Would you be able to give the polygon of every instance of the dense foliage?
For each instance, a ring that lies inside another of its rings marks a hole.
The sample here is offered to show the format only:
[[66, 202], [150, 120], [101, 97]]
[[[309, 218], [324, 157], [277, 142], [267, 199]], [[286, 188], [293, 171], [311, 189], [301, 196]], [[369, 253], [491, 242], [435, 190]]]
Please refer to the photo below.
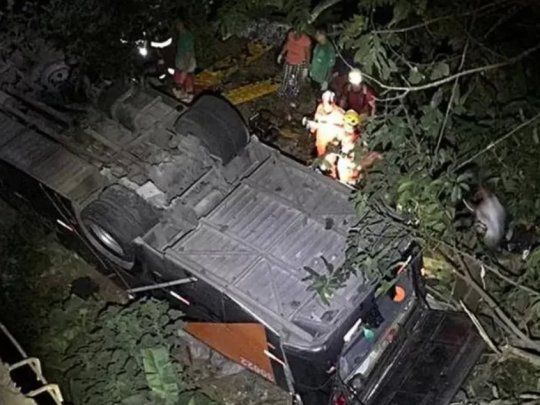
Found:
[[[514, 344], [526, 350], [518, 355], [537, 364], [539, 351], [538, 306], [540, 279], [538, 249], [525, 261], [511, 255], [486, 249], [468, 219], [463, 200], [470, 199], [481, 185], [494, 191], [508, 211], [510, 229], [528, 229], [537, 235], [540, 222], [540, 143], [538, 136], [540, 121], [540, 73], [533, 61], [540, 51], [537, 24], [538, 11], [531, 3], [507, 1], [483, 2], [447, 2], [434, 4], [425, 1], [377, 0], [359, 2], [357, 13], [346, 23], [338, 41], [345, 54], [354, 56], [347, 62], [360, 67], [379, 95], [378, 112], [366, 125], [367, 140], [371, 147], [384, 152], [384, 162], [366, 177], [357, 196], [358, 210], [396, 208], [401, 218], [394, 218], [395, 224], [417, 237], [424, 249], [424, 255], [440, 257], [446, 261], [454, 278], [466, 284], [482, 297], [484, 313], [494, 317], [504, 335], [498, 342]], [[353, 250], [351, 261], [358, 265], [365, 262], [365, 251]], [[450, 295], [445, 298], [457, 308], [462, 308]], [[359, 243], [354, 234], [351, 239], [352, 247]]]
[[306, 0], [263, 0], [261, 1], [244, 1], [240, 2], [232, 1], [225, 1], [221, 3], [218, 11], [220, 31], [223, 37], [240, 34], [251, 24], [254, 19], [263, 19], [295, 26], [304, 29], [308, 27], [306, 23], [309, 18], [309, 11], [310, 1]]
[[[0, 305], [2, 309], [2, 319], [29, 353], [39, 356], [49, 379], [60, 384], [64, 397], [75, 405], [115, 404], [209, 405], [215, 403], [200, 392], [192, 390], [192, 384], [186, 381], [185, 369], [172, 357], [181, 343], [178, 334], [182, 325], [180, 312], [169, 308], [168, 303], [155, 300], [139, 300], [126, 305], [112, 304], [93, 298], [84, 300], [70, 293], [67, 285], [69, 277], [76, 276], [80, 262], [60, 248], [50, 235], [15, 226], [12, 233], [2, 234], [0, 238], [0, 266], [2, 270], [2, 288], [0, 292]], [[58, 263], [51, 262], [50, 258], [59, 259]]]
[[[452, 1], [441, 7], [426, 7], [426, 2], [376, 1], [361, 3], [359, 14], [346, 25], [340, 41], [343, 46], [355, 52], [354, 61], [369, 75], [375, 76], [371, 82], [380, 92], [379, 115], [370, 122], [367, 130], [371, 146], [385, 150], [385, 164], [367, 183], [364, 191], [381, 198], [418, 217], [421, 226], [433, 236], [451, 236], [455, 231], [453, 224], [459, 204], [472, 188], [480, 183], [491, 186], [503, 199], [515, 222], [535, 223], [540, 207], [540, 195], [537, 160], [540, 152], [538, 146], [539, 72], [526, 57], [538, 50], [538, 37], [511, 25], [495, 26], [507, 12], [512, 2], [496, 2], [485, 5], [471, 3], [469, 10], [457, 7]], [[391, 16], [377, 17], [378, 9], [373, 6], [383, 8], [393, 7]], [[529, 123], [506, 140], [500, 138], [524, 122]], [[462, 74], [476, 68], [475, 74]]]

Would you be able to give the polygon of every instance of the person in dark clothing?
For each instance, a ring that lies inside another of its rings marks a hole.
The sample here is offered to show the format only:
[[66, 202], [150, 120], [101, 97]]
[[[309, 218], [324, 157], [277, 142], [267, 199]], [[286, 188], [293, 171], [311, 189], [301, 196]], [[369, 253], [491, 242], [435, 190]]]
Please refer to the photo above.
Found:
[[339, 94], [339, 104], [343, 109], [348, 110], [352, 109], [361, 115], [371, 116], [375, 114], [376, 106], [375, 94], [367, 85], [362, 82], [362, 73], [357, 69], [352, 69], [348, 75], [348, 81], [343, 86]]

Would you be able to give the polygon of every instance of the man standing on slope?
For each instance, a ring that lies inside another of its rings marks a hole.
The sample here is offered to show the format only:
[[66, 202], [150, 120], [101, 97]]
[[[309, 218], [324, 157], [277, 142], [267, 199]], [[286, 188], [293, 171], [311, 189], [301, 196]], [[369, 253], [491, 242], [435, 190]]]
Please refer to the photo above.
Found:
[[285, 59], [282, 83], [278, 94], [282, 97], [295, 98], [299, 92], [301, 83], [305, 78], [305, 71], [309, 63], [311, 51], [311, 39], [298, 28], [289, 32], [285, 43], [278, 57], [277, 62], [281, 63], [284, 57]]
[[324, 30], [320, 29], [316, 31], [315, 37], [317, 44], [314, 49], [312, 61], [309, 73], [311, 79], [320, 85], [321, 90], [327, 90], [332, 71], [336, 61], [336, 53], [333, 44], [328, 39]]

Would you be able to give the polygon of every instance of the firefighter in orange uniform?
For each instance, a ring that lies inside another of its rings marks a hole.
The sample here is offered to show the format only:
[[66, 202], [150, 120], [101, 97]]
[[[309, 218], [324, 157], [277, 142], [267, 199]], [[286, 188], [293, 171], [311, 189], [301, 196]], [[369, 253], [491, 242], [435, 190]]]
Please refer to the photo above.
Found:
[[351, 109], [346, 112], [344, 116], [344, 133], [343, 137], [340, 141], [341, 147], [341, 152], [336, 164], [337, 176], [342, 183], [349, 185], [354, 186], [362, 176], [362, 172], [373, 166], [374, 163], [383, 157], [378, 152], [368, 152], [367, 145], [361, 138], [361, 134], [359, 128], [362, 118], [357, 112]]
[[361, 138], [359, 126], [361, 121], [361, 116], [355, 111], [351, 109], [347, 111], [344, 115], [343, 122], [344, 129], [342, 138], [340, 140], [342, 153], [346, 153], [352, 151], [357, 143]]
[[358, 127], [360, 123], [360, 116], [355, 110], [349, 110], [344, 114], [343, 121], [344, 130], [340, 141], [340, 152], [337, 159], [335, 161], [335, 168], [337, 176], [340, 182], [350, 185], [354, 185], [359, 175], [359, 171], [358, 162], [355, 162], [354, 155], [354, 149], [360, 137], [360, 132]]
[[328, 145], [333, 143], [338, 144], [340, 140], [344, 137], [344, 124], [343, 126], [344, 111], [335, 102], [335, 94], [330, 91], [325, 91], [322, 96], [322, 101], [318, 106], [313, 120], [308, 120], [304, 118], [303, 122], [310, 131], [315, 134], [316, 142], [317, 156], [322, 157], [327, 153]]
[[[363, 148], [360, 150], [353, 150], [348, 153], [342, 153], [337, 163], [337, 168], [339, 179], [342, 183], [347, 184], [354, 187], [358, 181], [363, 178], [368, 169], [372, 167], [375, 163], [383, 158], [382, 154], [375, 151], [367, 152], [367, 148]], [[361, 157], [360, 157], [356, 154], [361, 154]]]

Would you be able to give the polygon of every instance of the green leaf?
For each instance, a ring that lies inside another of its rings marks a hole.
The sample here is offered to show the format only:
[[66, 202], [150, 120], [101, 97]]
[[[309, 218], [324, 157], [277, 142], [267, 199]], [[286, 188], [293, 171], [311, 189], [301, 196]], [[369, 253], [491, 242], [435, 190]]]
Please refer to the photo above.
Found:
[[148, 403], [149, 399], [145, 395], [141, 394], [137, 394], [132, 396], [131, 396], [122, 400], [121, 404], [124, 405], [138, 405], [146, 403]]
[[408, 80], [411, 84], [415, 85], [419, 83], [423, 80], [424, 80], [424, 75], [419, 72], [417, 68], [414, 68], [410, 70]]
[[440, 62], [436, 64], [435, 64], [431, 72], [430, 78], [431, 80], [435, 80], [448, 76], [450, 72], [450, 69], [448, 64], [444, 62]]
[[456, 180], [458, 183], [462, 183], [471, 179], [472, 175], [471, 173], [467, 172], [458, 176]]
[[392, 23], [396, 23], [403, 20], [408, 17], [408, 16], [412, 9], [410, 0], [399, 0], [394, 6]]
[[169, 356], [169, 350], [165, 347], [155, 347], [157, 348], [142, 349], [141, 353], [143, 360], [144, 371], [149, 388], [159, 397], [163, 399], [169, 404], [174, 404], [178, 399], [180, 391], [177, 381], [178, 377]]
[[461, 198], [461, 191], [460, 187], [456, 185], [456, 186], [453, 187], [451, 195], [451, 201], [454, 203], [458, 202]]
[[422, 15], [425, 13], [427, 5], [427, 0], [416, 0], [415, 3], [415, 11], [417, 15]]
[[401, 193], [407, 189], [411, 186], [414, 185], [415, 181], [413, 180], [408, 180], [410, 181], [406, 181], [400, 184], [397, 191], [399, 192], [397, 193]]

